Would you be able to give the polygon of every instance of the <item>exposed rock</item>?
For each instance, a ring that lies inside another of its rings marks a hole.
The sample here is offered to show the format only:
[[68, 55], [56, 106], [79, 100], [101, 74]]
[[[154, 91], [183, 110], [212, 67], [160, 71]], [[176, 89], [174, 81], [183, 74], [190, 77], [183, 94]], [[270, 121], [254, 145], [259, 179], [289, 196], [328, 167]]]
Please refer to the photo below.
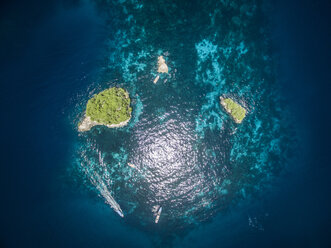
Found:
[[160, 77], [158, 74], [157, 76], [154, 80], [153, 83], [156, 84]]
[[164, 56], [159, 56], [158, 59], [158, 72], [161, 73], [168, 73], [168, 66], [167, 66], [163, 57]]
[[108, 127], [109, 128], [115, 128], [122, 127], [126, 125], [127, 125], [131, 118], [123, 122], [116, 124], [107, 125], [100, 123], [97, 122], [92, 120], [91, 119], [89, 116], [85, 116], [82, 122], [79, 124], [78, 129], [79, 132], [83, 132], [88, 131], [93, 127], [99, 125], [103, 125]]

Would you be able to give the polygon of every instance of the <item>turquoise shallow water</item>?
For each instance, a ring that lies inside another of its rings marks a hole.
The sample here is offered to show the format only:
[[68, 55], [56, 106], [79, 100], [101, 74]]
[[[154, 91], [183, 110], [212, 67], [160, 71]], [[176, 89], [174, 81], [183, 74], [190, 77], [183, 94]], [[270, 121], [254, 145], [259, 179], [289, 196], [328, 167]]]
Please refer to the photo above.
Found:
[[[114, 2], [96, 1], [95, 6], [106, 19], [106, 40], [99, 75], [84, 91], [72, 99], [74, 103], [70, 112], [70, 121], [74, 130], [82, 115], [87, 101], [92, 95], [108, 87], [119, 86], [128, 90], [132, 99], [133, 116], [128, 126], [116, 129], [96, 127], [89, 132], [80, 134], [73, 148], [72, 177], [76, 177], [77, 182], [103, 198], [105, 189], [119, 204], [125, 215], [124, 221], [137, 228], [167, 235], [186, 231], [201, 223], [209, 221], [217, 214], [265, 189], [272, 178], [279, 173], [286, 164], [291, 147], [295, 143], [289, 113], [285, 110], [277, 83], [269, 36], [268, 21], [264, 11], [265, 6], [257, 1], [245, 2], [211, 1], [200, 3], [196, 2], [185, 4], [181, 1], [169, 3], [125, 1]], [[241, 125], [236, 125], [219, 104], [220, 95], [232, 97], [248, 110], [247, 116]], [[164, 56], [170, 73], [161, 77], [157, 84], [152, 84], [157, 72], [157, 58], [160, 54]], [[164, 208], [156, 231], [152, 209], [159, 205]], [[126, 164], [133, 163], [138, 169], [133, 169]]]
[[[138, 1], [45, 1], [33, 0], [28, 2], [16, 1], [1, 5], [0, 30], [0, 48], [1, 106], [5, 109], [2, 122], [1, 162], [0, 247], [276, 247], [327, 247], [330, 217], [328, 152], [322, 153], [329, 147], [328, 126], [325, 116], [329, 94], [323, 87], [331, 81], [328, 71], [329, 57], [328, 8], [319, 1], [283, 1], [272, 6], [266, 1]], [[132, 99], [133, 117], [126, 127], [115, 129], [96, 127], [86, 133], [77, 133], [77, 126], [83, 115], [87, 100], [97, 93], [112, 86], [126, 87]], [[249, 111], [242, 124], [237, 125], [219, 105], [220, 95], [231, 96]], [[169, 75], [163, 75], [156, 85], [152, 83], [157, 73], [157, 57], [163, 55], [169, 67]], [[154, 224], [154, 207], [161, 204], [163, 210], [158, 225]], [[118, 203], [125, 217], [120, 217], [110, 206]], [[137, 170], [127, 166], [128, 162], [134, 164]]]

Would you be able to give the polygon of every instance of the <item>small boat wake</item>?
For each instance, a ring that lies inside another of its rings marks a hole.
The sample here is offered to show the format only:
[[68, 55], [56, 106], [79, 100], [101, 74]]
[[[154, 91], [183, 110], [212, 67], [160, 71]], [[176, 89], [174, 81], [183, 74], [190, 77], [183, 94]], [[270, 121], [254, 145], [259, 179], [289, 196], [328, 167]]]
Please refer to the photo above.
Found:
[[101, 153], [93, 144], [91, 146], [92, 150], [96, 150], [98, 154], [99, 161], [97, 162], [96, 162], [89, 160], [85, 151], [82, 152], [81, 155], [83, 159], [80, 163], [82, 169], [85, 174], [94, 187], [96, 188], [100, 195], [104, 198], [106, 203], [120, 216], [121, 216], [123, 219], [124, 215], [120, 206], [115, 200], [112, 196], [105, 182], [98, 172], [96, 172], [95, 166], [96, 164], [101, 165], [102, 168], [105, 168], [106, 166], [104, 159]]
[[112, 196], [109, 191], [107, 187], [101, 178], [100, 175], [95, 172], [94, 173], [90, 178], [91, 181], [96, 188], [104, 199], [105, 199], [106, 203], [110, 205], [111, 208], [122, 217], [124, 217], [124, 215], [119, 205]]
[[107, 187], [103, 181], [98, 173], [94, 172], [94, 174], [90, 177], [91, 181], [95, 186], [96, 188], [105, 200], [107, 204], [109, 204], [112, 209], [122, 217], [124, 217], [124, 215], [119, 205], [112, 196], [109, 191]]
[[89, 173], [86, 170], [86, 174], [88, 175], [91, 182], [96, 188], [100, 194], [105, 200], [106, 203], [119, 215], [120, 215], [123, 219], [124, 215], [120, 206], [115, 200], [112, 196], [106, 185], [100, 176], [97, 172], [93, 172], [93, 174]]

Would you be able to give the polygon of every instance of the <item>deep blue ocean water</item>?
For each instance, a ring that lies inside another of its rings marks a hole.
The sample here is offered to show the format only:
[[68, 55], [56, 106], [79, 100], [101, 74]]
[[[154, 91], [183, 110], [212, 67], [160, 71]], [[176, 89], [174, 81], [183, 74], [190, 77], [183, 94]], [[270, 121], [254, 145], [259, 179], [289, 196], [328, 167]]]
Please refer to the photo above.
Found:
[[[0, 246], [7, 247], [228, 247], [325, 247], [329, 246], [330, 220], [328, 142], [328, 103], [330, 24], [328, 16], [329, 4], [322, 1], [283, 1], [276, 3], [265, 1], [49, 1], [15, 2], [2, 5], [0, 22], [1, 40], [1, 105], [5, 111], [1, 120], [2, 139], [1, 146], [1, 225]], [[128, 126], [118, 129], [96, 127], [86, 133], [77, 133], [77, 124], [82, 117], [87, 100], [96, 93], [111, 86], [119, 86], [127, 89], [132, 99], [133, 115]], [[220, 106], [218, 98], [222, 95], [233, 97], [248, 109], [248, 114], [242, 125], [236, 125]], [[158, 55], [164, 55], [170, 72], [153, 85]], [[109, 192], [119, 204], [125, 216], [123, 220], [113, 211], [104, 198]], [[159, 223], [155, 226], [152, 208], [161, 204], [163, 211]], [[127, 166], [128, 162], [136, 164], [136, 171]]]

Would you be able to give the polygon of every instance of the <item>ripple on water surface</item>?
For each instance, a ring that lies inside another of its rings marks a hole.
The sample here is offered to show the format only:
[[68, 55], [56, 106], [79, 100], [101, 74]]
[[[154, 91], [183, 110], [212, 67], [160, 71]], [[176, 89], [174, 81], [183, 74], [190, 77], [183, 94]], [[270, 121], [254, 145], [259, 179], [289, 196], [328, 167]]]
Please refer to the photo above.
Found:
[[[110, 26], [106, 63], [101, 72], [99, 88], [103, 89], [112, 86], [121, 86], [129, 91], [133, 104], [133, 117], [128, 126], [117, 129], [108, 129], [104, 127], [95, 127], [89, 133], [80, 134], [74, 164], [81, 169], [81, 181], [89, 188], [105, 198], [108, 191], [120, 205], [127, 221], [137, 226], [152, 226], [154, 221], [153, 208], [157, 205], [163, 206], [163, 210], [159, 225], [165, 230], [182, 229], [209, 219], [238, 200], [259, 190], [283, 165], [293, 138], [288, 135], [289, 126], [286, 113], [281, 107], [281, 98], [277, 89], [271, 52], [269, 48], [268, 35], [265, 31], [264, 17], [260, 1], [197, 1], [187, 5], [180, 1], [169, 3], [137, 3], [133, 1], [115, 2], [97, 1], [96, 7], [108, 13]], [[219, 104], [219, 95], [231, 96], [247, 108], [248, 114], [241, 125], [236, 125]], [[156, 74], [157, 57], [163, 54], [169, 67], [169, 74], [161, 77], [157, 84], [152, 84]], [[102, 193], [95, 179], [91, 178], [96, 172], [105, 186]], [[77, 101], [85, 102], [91, 94], [88, 89]], [[75, 119], [82, 114], [75, 108]], [[126, 164], [131, 162], [136, 168], [132, 168]], [[124, 22], [117, 22], [113, 15]], [[197, 9], [196, 15], [190, 14]]]

